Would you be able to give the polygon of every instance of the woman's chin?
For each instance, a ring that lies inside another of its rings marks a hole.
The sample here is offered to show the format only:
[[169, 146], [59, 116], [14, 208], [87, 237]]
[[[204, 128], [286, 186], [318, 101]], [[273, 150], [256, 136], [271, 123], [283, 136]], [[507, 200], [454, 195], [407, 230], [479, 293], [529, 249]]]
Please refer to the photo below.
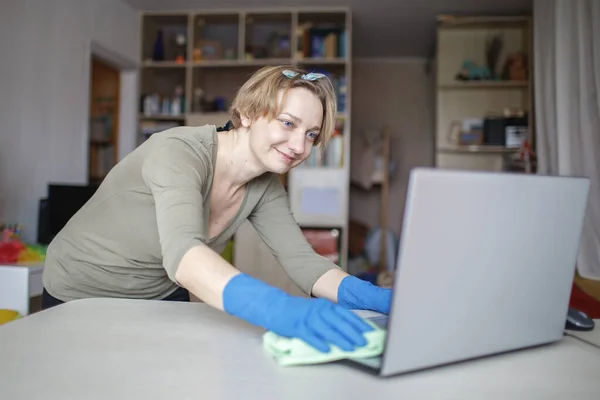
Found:
[[291, 166], [282, 164], [283, 163], [279, 163], [279, 165], [274, 164], [270, 166], [269, 171], [275, 173], [280, 174], [284, 174], [288, 172], [291, 168]]

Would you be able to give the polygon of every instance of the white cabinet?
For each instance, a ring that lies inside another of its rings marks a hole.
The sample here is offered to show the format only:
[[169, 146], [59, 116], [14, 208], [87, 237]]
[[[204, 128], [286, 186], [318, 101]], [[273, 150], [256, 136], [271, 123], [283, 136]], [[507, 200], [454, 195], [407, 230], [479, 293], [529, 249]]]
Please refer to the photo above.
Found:
[[0, 264], [0, 309], [7, 309], [17, 311], [23, 316], [29, 315], [29, 302], [31, 297], [39, 296], [42, 294], [43, 286], [42, 280], [43, 264]]
[[297, 222], [304, 227], [333, 227], [346, 228], [348, 219], [348, 200], [349, 192], [347, 170], [342, 168], [306, 168], [300, 167], [289, 172], [289, 196], [291, 209]]

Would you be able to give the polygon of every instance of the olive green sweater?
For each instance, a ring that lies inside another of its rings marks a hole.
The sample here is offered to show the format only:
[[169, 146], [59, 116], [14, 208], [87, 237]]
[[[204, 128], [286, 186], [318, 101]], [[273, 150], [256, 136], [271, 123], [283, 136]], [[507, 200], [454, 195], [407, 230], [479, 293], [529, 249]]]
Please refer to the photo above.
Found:
[[216, 126], [208, 125], [199, 127], [178, 127], [155, 134], [127, 156], [112, 169], [93, 196], [70, 220], [48, 247], [43, 277], [44, 286], [51, 295], [63, 301], [92, 297], [119, 297], [145, 299], [162, 299], [176, 290], [175, 273], [182, 257], [192, 247], [203, 244], [220, 253], [242, 223], [248, 219], [289, 276], [305, 293], [310, 294], [313, 285], [324, 273], [338, 266], [316, 254], [303, 235], [291, 212], [286, 192], [277, 174], [267, 173], [249, 182], [245, 196], [239, 211], [222, 233], [215, 237], [208, 237], [208, 219], [218, 143]]

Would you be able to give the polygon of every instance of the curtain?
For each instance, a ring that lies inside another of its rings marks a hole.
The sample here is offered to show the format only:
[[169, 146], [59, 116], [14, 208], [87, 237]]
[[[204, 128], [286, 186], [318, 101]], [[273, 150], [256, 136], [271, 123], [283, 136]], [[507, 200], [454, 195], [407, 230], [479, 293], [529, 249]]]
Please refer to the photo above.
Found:
[[584, 278], [600, 280], [600, 87], [600, 0], [534, 0], [533, 32], [534, 36], [534, 66], [536, 145], [539, 174], [587, 176], [591, 179], [591, 187], [577, 263], [578, 273]]

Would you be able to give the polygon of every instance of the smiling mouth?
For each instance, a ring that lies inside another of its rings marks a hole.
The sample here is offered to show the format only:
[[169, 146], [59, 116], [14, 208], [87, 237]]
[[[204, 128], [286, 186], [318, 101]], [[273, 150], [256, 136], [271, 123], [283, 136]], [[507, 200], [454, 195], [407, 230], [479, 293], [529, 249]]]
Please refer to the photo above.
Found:
[[280, 154], [281, 154], [284, 159], [289, 163], [291, 163], [296, 160], [296, 158], [287, 154], [284, 153], [276, 149], [275, 150]]

